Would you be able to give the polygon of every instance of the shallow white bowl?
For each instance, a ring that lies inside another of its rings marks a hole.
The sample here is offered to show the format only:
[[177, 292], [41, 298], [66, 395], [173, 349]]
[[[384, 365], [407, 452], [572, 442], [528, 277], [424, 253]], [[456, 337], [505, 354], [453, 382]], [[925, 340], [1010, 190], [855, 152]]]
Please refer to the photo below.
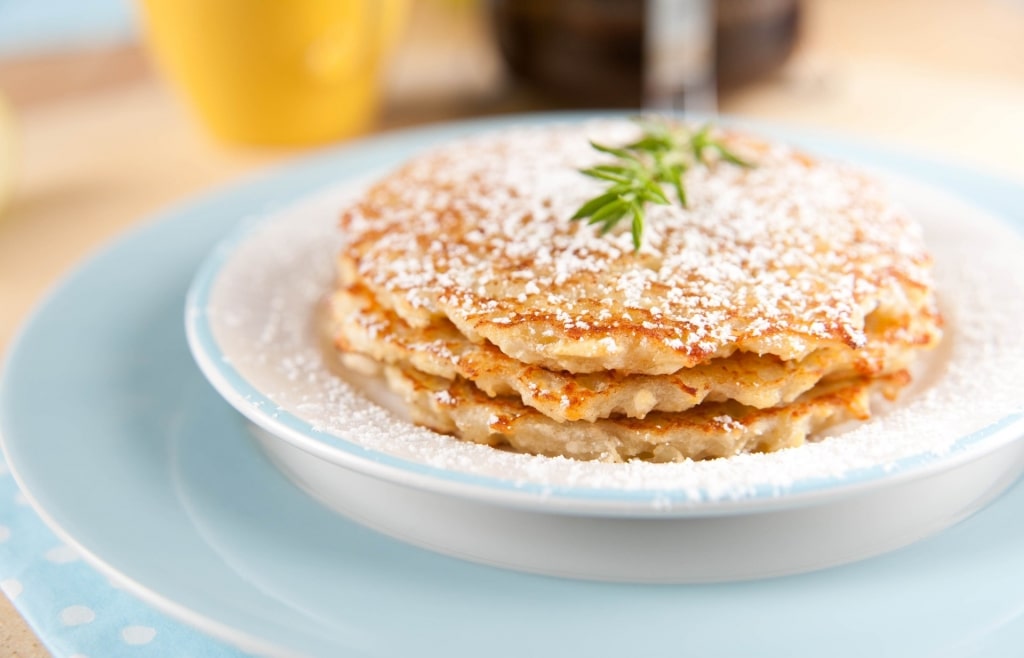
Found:
[[387, 535], [444, 554], [501, 567], [562, 577], [649, 583], [695, 583], [762, 578], [809, 571], [870, 557], [916, 542], [969, 516], [1007, 489], [1024, 470], [1024, 441], [1012, 441], [981, 457], [959, 463], [922, 477], [896, 478], [842, 497], [754, 512], [665, 518], [580, 515], [526, 510], [405, 486], [324, 460], [254, 425], [253, 434], [274, 463], [304, 490], [335, 511]]
[[905, 545], [963, 519], [1004, 490], [1024, 471], [1024, 410], [1019, 382], [1024, 373], [1024, 273], [1017, 263], [1024, 246], [1018, 231], [961, 200], [908, 179], [886, 173], [898, 198], [923, 222], [934, 255], [947, 329], [943, 345], [920, 366], [914, 386], [894, 405], [883, 407], [870, 422], [837, 430], [819, 442], [771, 454], [683, 464], [602, 464], [510, 454], [444, 437], [409, 423], [402, 407], [379, 383], [352, 373], [336, 376], [326, 362], [314, 329], [317, 300], [330, 288], [338, 237], [334, 227], [337, 208], [366, 182], [351, 179], [271, 216], [256, 218], [218, 247], [198, 273], [188, 296], [186, 321], [190, 346], [199, 366], [223, 397], [253, 422], [260, 445], [293, 480], [332, 509], [393, 536], [438, 551], [504, 567], [571, 577], [652, 582], [685, 582], [755, 578], [809, 570], [859, 559]]

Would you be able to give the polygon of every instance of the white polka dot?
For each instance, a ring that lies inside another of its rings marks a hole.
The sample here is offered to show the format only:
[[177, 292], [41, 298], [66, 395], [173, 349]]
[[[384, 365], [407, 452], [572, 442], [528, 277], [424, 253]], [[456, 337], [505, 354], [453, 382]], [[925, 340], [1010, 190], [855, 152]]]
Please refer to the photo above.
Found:
[[121, 634], [125, 643], [132, 645], [141, 645], [149, 643], [155, 638], [157, 631], [151, 627], [141, 626], [130, 626], [122, 629]]
[[29, 501], [25, 494], [19, 490], [15, 495], [14, 500], [15, 504], [22, 506], [29, 506]]
[[68, 626], [76, 626], [91, 623], [95, 618], [95, 613], [90, 608], [80, 605], [74, 605], [63, 609], [60, 614], [60, 619], [63, 625]]
[[16, 599], [24, 589], [19, 580], [13, 579], [7, 579], [0, 582], [0, 588], [7, 597], [12, 600]]
[[79, 555], [72, 547], [65, 545], [61, 545], [47, 551], [44, 556], [47, 561], [59, 564], [63, 564], [75, 561], [79, 559]]
[[0, 543], [4, 543], [10, 538], [11, 534], [10, 530], [7, 526], [0, 525]]

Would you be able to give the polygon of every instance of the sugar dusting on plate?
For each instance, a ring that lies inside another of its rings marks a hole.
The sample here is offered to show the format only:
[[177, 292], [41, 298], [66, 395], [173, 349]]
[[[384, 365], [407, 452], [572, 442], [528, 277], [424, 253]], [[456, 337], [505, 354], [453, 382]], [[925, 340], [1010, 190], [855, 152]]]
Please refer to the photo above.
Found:
[[922, 225], [936, 262], [935, 275], [946, 326], [942, 345], [924, 358], [912, 385], [895, 404], [881, 406], [869, 422], [836, 430], [807, 445], [770, 454], [745, 454], [727, 459], [667, 464], [637, 462], [614, 464], [514, 454], [460, 441], [411, 424], [400, 403], [364, 375], [339, 377], [317, 338], [315, 309], [333, 282], [335, 257], [341, 240], [337, 227], [337, 210], [368, 182], [350, 180], [273, 215], [235, 243], [214, 285], [208, 309], [192, 309], [208, 322], [222, 353], [205, 356], [228, 363], [263, 394], [246, 401], [271, 420], [288, 413], [329, 436], [318, 438], [330, 450], [345, 450], [344, 442], [418, 464], [543, 489], [600, 490], [604, 493], [645, 490], [692, 500], [738, 499], [767, 492], [781, 495], [804, 482], [839, 482], [864, 469], [896, 470], [910, 459], [944, 455], [968, 446], [967, 438], [1024, 412], [1020, 383], [1024, 370], [1024, 273], [1019, 261], [1024, 242], [1016, 230], [943, 192], [902, 178], [887, 176], [894, 195]]

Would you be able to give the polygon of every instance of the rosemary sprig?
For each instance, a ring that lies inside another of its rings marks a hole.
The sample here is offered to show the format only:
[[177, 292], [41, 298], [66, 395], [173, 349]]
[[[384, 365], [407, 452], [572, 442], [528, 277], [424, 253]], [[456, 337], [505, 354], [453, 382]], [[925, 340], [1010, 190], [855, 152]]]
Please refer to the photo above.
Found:
[[751, 167], [749, 163], [739, 157], [712, 135], [710, 124], [695, 130], [665, 120], [638, 120], [643, 132], [638, 140], [623, 147], [614, 147], [590, 141], [593, 148], [615, 158], [614, 162], [603, 164], [580, 170], [582, 174], [607, 182], [608, 186], [604, 193], [584, 203], [572, 217], [573, 222], [587, 218], [588, 224], [600, 226], [600, 233], [604, 235], [628, 215], [632, 224], [632, 238], [635, 250], [641, 248], [645, 219], [645, 208], [648, 203], [667, 205], [671, 203], [662, 186], [667, 185], [673, 189], [681, 207], [687, 207], [687, 197], [683, 179], [685, 172], [693, 166], [709, 164], [712, 153], [718, 159], [742, 167]]

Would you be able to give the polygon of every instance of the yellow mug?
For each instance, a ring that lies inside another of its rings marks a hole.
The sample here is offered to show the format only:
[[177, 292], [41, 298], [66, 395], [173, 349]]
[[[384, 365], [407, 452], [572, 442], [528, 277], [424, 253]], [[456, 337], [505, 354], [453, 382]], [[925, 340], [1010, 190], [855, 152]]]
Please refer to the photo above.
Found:
[[407, 0], [141, 0], [142, 16], [152, 52], [163, 71], [184, 94], [212, 133], [229, 142], [260, 145], [306, 145], [331, 141], [363, 132], [371, 126], [379, 105], [379, 73], [386, 54], [397, 39], [407, 12]]

